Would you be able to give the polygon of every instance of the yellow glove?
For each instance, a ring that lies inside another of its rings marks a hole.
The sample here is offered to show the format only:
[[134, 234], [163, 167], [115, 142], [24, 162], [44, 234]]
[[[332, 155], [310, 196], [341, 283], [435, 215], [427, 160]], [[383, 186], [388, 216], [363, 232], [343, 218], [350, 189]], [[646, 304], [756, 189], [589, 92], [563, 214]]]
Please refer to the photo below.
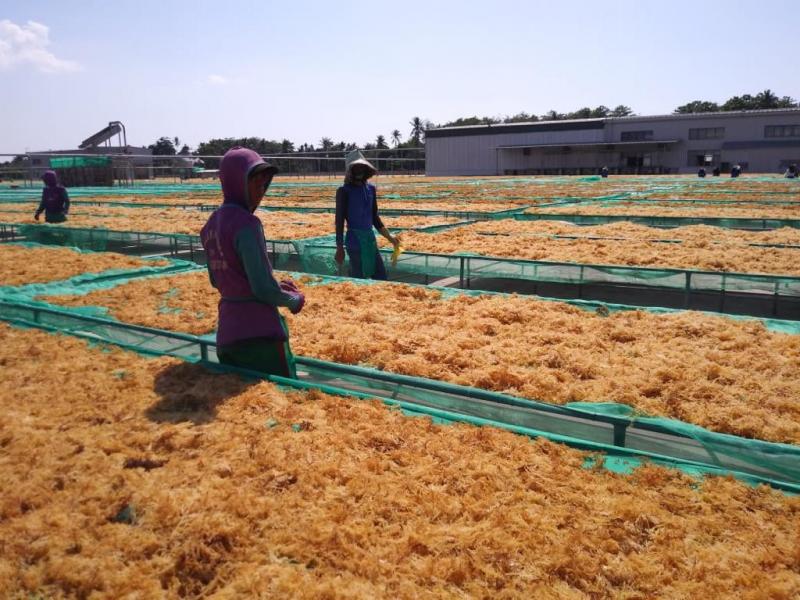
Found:
[[402, 247], [399, 242], [394, 246], [391, 258], [391, 266], [396, 267], [397, 262], [400, 255], [403, 251]]

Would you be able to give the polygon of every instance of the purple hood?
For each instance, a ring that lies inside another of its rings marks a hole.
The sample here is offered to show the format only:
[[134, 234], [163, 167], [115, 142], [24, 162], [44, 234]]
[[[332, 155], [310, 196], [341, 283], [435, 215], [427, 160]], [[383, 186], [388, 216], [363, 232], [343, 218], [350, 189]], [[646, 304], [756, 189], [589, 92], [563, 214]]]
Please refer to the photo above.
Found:
[[58, 186], [57, 175], [55, 171], [49, 170], [42, 175], [42, 179], [47, 187], [54, 187]]
[[224, 204], [237, 204], [247, 208], [248, 192], [247, 179], [252, 170], [259, 165], [267, 165], [269, 172], [273, 175], [277, 172], [277, 168], [264, 161], [255, 151], [245, 148], [236, 146], [225, 153], [220, 164], [219, 172], [224, 198]]

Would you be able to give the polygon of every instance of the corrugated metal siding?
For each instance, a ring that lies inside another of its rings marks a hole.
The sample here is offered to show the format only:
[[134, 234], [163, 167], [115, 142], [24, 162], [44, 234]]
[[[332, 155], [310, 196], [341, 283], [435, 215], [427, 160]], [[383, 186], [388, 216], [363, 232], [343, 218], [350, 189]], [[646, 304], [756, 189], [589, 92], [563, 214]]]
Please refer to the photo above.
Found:
[[602, 129], [593, 129], [591, 130], [566, 131], [544, 131], [525, 133], [508, 133], [497, 135], [487, 135], [438, 138], [426, 138], [426, 174], [433, 176], [472, 175], [490, 175], [503, 174], [498, 162], [496, 147], [507, 145], [569, 143], [592, 142], [604, 141]]

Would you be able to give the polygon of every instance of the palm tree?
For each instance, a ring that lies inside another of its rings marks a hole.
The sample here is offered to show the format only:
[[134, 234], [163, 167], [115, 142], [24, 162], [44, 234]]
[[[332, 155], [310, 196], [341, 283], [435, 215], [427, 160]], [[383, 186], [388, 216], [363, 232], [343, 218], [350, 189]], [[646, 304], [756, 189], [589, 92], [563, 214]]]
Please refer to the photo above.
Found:
[[776, 108], [780, 99], [769, 89], [767, 89], [757, 95], [756, 98], [757, 107], [760, 109], [765, 109]]
[[617, 117], [623, 117], [633, 115], [633, 110], [629, 107], [625, 105], [618, 105], [611, 111], [610, 116]]
[[394, 129], [391, 134], [393, 142], [395, 147], [399, 146], [399, 145], [401, 141], [401, 133], [398, 129]]
[[386, 143], [385, 137], [382, 135], [378, 135], [376, 138], [376, 147], [379, 149], [385, 149], [389, 147]]
[[320, 140], [321, 147], [322, 151], [326, 151], [330, 150], [333, 146], [333, 142], [330, 138], [324, 137]]
[[294, 145], [291, 141], [287, 139], [283, 139], [281, 143], [281, 153], [289, 153], [294, 152]]
[[411, 134], [410, 136], [415, 146], [419, 146], [423, 133], [424, 129], [424, 125], [423, 120], [419, 117], [413, 117], [412, 121], [409, 123], [412, 127]]

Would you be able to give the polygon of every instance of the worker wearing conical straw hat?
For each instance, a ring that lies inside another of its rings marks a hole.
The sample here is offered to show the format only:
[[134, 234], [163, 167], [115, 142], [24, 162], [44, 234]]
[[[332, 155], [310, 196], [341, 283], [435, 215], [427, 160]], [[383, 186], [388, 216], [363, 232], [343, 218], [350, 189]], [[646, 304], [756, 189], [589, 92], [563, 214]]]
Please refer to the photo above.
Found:
[[[378, 249], [373, 227], [396, 248], [399, 248], [400, 240], [389, 232], [381, 220], [378, 212], [376, 187], [367, 181], [377, 173], [374, 166], [366, 160], [359, 150], [354, 150], [346, 156], [346, 169], [344, 185], [338, 188], [336, 195], [336, 248], [335, 259], [337, 263], [343, 264], [346, 249], [350, 264], [350, 277], [386, 280], [386, 270]], [[344, 232], [345, 222], [347, 226], [346, 236]]]
[[305, 302], [304, 296], [290, 280], [276, 281], [266, 250], [264, 229], [260, 220], [254, 213], [278, 169], [264, 161], [255, 151], [235, 146], [225, 154], [221, 162], [219, 172], [224, 198], [222, 206], [213, 213], [201, 231], [201, 240], [207, 256], [207, 265], [211, 283], [221, 293], [217, 334], [217, 355], [221, 363], [288, 377], [296, 377], [294, 361], [289, 345], [289, 332], [277, 307], [287, 307], [293, 313], [299, 313]]

